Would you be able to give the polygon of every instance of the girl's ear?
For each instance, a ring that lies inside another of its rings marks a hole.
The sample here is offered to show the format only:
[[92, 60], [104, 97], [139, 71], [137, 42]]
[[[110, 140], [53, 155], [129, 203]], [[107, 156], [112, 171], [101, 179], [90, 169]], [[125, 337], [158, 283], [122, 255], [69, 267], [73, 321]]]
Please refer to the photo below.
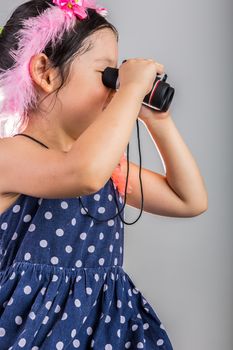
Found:
[[57, 88], [58, 84], [58, 70], [51, 66], [51, 64], [48, 58], [45, 54], [41, 53], [40, 54], [34, 55], [31, 59], [29, 65], [29, 72], [32, 79], [40, 89], [42, 89], [44, 92], [49, 93], [53, 92]]

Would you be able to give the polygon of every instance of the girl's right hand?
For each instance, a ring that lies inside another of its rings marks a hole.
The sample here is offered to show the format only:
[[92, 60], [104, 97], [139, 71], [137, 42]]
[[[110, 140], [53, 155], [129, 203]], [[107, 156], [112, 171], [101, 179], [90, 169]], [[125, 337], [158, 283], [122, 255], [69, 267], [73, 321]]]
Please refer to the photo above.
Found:
[[133, 59], [127, 59], [127, 61], [121, 64], [118, 71], [120, 83], [120, 88], [125, 86], [132, 85], [136, 86], [142, 93], [144, 98], [152, 89], [157, 74], [164, 74], [164, 65], [163, 65], [151, 59], [135, 58]]

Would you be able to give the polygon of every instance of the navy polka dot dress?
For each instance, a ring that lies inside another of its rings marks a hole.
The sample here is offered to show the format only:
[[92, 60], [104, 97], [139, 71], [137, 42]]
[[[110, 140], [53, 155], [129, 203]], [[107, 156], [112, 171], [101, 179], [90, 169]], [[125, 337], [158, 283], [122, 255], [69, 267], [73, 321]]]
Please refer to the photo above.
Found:
[[[84, 207], [80, 204], [79, 197], [71, 198], [47, 199], [21, 194], [16, 201], [0, 215], [0, 350], [7, 350], [57, 350], [90, 349], [99, 350], [144, 349], [171, 350], [173, 349], [165, 328], [143, 294], [139, 291], [123, 268], [124, 226], [119, 216], [108, 220], [118, 212], [113, 196], [115, 195], [121, 209], [123, 199], [110, 179], [101, 190], [93, 194], [80, 197]], [[96, 218], [107, 221], [99, 222], [88, 216], [87, 212]]]

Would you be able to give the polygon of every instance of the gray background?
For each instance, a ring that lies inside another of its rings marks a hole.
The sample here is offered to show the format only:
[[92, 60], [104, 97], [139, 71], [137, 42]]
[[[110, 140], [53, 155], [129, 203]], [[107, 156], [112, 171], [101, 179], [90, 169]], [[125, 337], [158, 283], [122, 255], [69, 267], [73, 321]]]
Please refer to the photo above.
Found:
[[[119, 62], [126, 58], [141, 57], [152, 58], [165, 65], [168, 81], [176, 90], [170, 109], [177, 127], [197, 162], [207, 188], [209, 200], [208, 211], [194, 218], [177, 218], [154, 215], [144, 212], [135, 225], [125, 225], [124, 269], [152, 306], [165, 326], [175, 350], [233, 350], [233, 285], [232, 264], [233, 260], [232, 217], [232, 158], [230, 153], [232, 149], [232, 110], [233, 74], [232, 61], [233, 55], [232, 26], [233, 0], [159, 1], [155, 0], [139, 1], [104, 1], [98, 3], [110, 9], [108, 18], [118, 29], [120, 34], [119, 49]], [[142, 166], [160, 173], [165, 173], [162, 162], [151, 136], [143, 123], [139, 122], [141, 140]], [[17, 5], [25, 1], [11, 0], [11, 3], [1, 1], [0, 26], [4, 24], [10, 13]], [[130, 160], [139, 163], [136, 128], [136, 123], [130, 143]], [[127, 206], [125, 217], [126, 222], [134, 221], [141, 212], [137, 209]]]

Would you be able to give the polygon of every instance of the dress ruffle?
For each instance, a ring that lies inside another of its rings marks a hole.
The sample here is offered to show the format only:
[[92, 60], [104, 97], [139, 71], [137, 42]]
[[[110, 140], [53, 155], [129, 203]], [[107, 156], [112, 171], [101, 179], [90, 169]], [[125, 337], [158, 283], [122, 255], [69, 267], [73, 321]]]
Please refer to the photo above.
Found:
[[[154, 349], [173, 350], [165, 329], [152, 307], [121, 266], [98, 267], [88, 268], [65, 268], [56, 266], [40, 264], [34, 264], [22, 261], [15, 263], [0, 273], [0, 349], [15, 350], [19, 346], [28, 350], [35, 349], [46, 350], [51, 349], [72, 350], [76, 348], [100, 350], [143, 349], [150, 350]], [[15, 323], [9, 323], [9, 319], [14, 319]], [[50, 338], [52, 332], [57, 335]]]

